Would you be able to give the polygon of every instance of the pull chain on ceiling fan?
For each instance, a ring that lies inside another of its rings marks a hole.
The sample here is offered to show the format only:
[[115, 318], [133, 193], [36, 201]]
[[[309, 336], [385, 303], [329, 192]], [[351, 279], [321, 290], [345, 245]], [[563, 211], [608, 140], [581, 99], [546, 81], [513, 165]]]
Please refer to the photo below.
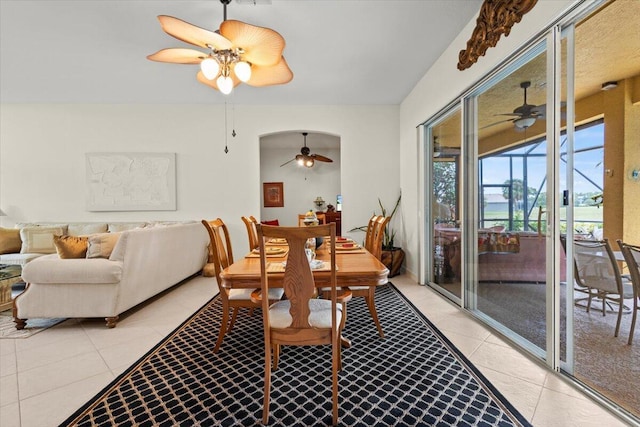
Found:
[[307, 132], [303, 132], [302, 134], [304, 138], [304, 146], [300, 149], [301, 154], [296, 155], [294, 158], [284, 163], [279, 167], [283, 167], [293, 161], [297, 161], [298, 165], [303, 166], [309, 168], [314, 167], [315, 161], [326, 162], [333, 162], [333, 160], [329, 158], [322, 155], [316, 154], [312, 154], [306, 143]]
[[227, 20], [226, 9], [231, 0], [220, 0], [224, 10], [224, 19], [219, 29], [214, 32], [196, 26], [174, 17], [163, 15], [158, 16], [162, 29], [168, 34], [181, 41], [207, 49], [207, 52], [183, 48], [173, 48], [163, 49], [146, 57], [153, 61], [183, 64], [200, 64], [200, 70], [197, 74], [198, 81], [227, 95], [241, 82], [255, 87], [285, 84], [292, 80], [293, 75], [282, 53], [285, 46], [285, 40], [280, 34], [271, 29], [252, 25], [237, 20]]

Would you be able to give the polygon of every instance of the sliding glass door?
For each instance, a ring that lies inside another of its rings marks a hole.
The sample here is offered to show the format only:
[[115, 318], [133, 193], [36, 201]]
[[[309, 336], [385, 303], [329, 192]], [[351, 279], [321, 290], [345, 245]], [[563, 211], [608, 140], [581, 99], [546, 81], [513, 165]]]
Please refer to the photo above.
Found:
[[[586, 2], [570, 12], [557, 24], [425, 124], [426, 168], [425, 203], [427, 212], [425, 240], [427, 273], [425, 277], [432, 286], [556, 370], [566, 374], [594, 393], [594, 398], [630, 420], [640, 421], [640, 382], [636, 378], [640, 349], [640, 328], [630, 337], [632, 299], [625, 299], [622, 305], [593, 302], [589, 308], [585, 286], [579, 280], [580, 272], [619, 270], [623, 282], [627, 266], [619, 258], [617, 239], [640, 246], [640, 204], [640, 150], [637, 145], [640, 126], [640, 36], [640, 1], [619, 1]], [[602, 268], [607, 251], [594, 251], [586, 268], [581, 265], [586, 252], [584, 243], [606, 240], [615, 258], [607, 268]], [[621, 319], [617, 337], [615, 333], [619, 311]]]
[[[567, 26], [565, 31], [568, 40], [567, 57], [573, 56], [575, 65], [567, 61], [568, 75], [574, 77], [576, 127], [572, 137], [568, 128], [567, 149], [562, 152], [561, 163], [565, 165], [569, 190], [565, 221], [561, 216], [560, 227], [566, 232], [567, 254], [571, 263], [575, 261], [574, 281], [569, 279], [567, 313], [569, 331], [566, 363], [561, 364], [562, 369], [598, 395], [602, 400], [626, 415], [640, 419], [640, 384], [638, 372], [640, 357], [640, 333], [637, 327], [629, 345], [633, 302], [630, 297], [621, 304], [593, 300], [590, 309], [580, 279], [586, 275], [604, 282], [613, 282], [619, 273], [624, 287], [627, 265], [620, 260], [618, 241], [640, 245], [639, 197], [640, 191], [636, 172], [640, 167], [640, 149], [640, 95], [636, 92], [640, 81], [640, 2], [619, 0], [606, 3], [603, 7]], [[614, 259], [609, 258], [606, 251], [594, 251], [596, 257], [589, 255], [590, 246], [605, 239]], [[621, 313], [618, 336], [615, 336], [618, 314]]]
[[433, 237], [431, 244], [432, 264], [430, 281], [453, 299], [459, 302], [462, 294], [461, 279], [461, 236], [459, 200], [460, 193], [459, 188], [461, 141], [461, 113], [459, 107], [455, 107], [429, 127], [429, 139], [431, 148], [429, 158], [432, 174], [431, 179], [429, 227]]
[[477, 156], [475, 160], [477, 201], [470, 211], [475, 221], [468, 250], [469, 258], [476, 269], [474, 278], [469, 285], [471, 309], [495, 327], [535, 353], [544, 356], [547, 346], [547, 273], [549, 260], [547, 256], [547, 230], [548, 192], [553, 183], [548, 180], [549, 172], [547, 133], [548, 110], [546, 105], [548, 96], [547, 55], [546, 40], [530, 50], [518, 63], [481, 88], [475, 96], [477, 124], [476, 138], [466, 142], [477, 146]]

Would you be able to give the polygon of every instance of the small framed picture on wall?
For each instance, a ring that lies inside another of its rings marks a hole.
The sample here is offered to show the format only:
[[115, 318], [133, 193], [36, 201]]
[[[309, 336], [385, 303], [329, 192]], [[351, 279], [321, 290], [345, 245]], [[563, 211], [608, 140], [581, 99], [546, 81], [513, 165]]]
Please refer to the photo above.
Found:
[[263, 185], [263, 193], [264, 207], [284, 207], [284, 203], [283, 182], [264, 182]]

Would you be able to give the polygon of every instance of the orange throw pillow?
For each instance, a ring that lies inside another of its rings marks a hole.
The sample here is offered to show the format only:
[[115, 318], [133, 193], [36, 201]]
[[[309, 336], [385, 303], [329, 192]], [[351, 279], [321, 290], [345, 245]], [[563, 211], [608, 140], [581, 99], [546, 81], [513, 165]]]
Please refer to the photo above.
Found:
[[85, 258], [88, 246], [88, 237], [71, 236], [67, 235], [60, 236], [54, 235], [54, 244], [59, 257], [62, 259]]

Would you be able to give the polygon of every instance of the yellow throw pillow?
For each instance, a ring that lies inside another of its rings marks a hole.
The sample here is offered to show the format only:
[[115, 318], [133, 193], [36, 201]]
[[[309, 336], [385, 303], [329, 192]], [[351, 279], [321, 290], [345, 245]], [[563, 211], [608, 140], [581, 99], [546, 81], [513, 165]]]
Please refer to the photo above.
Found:
[[102, 233], [89, 236], [88, 241], [88, 248], [86, 258], [109, 258], [113, 249], [122, 233], [120, 232], [115, 232], [111, 233]]
[[85, 258], [86, 256], [88, 245], [88, 237], [84, 237], [64, 235], [62, 236], [54, 236], [54, 243], [59, 257], [62, 259]]
[[22, 242], [20, 238], [20, 230], [18, 229], [0, 228], [0, 254], [16, 253], [20, 252], [22, 246]]

